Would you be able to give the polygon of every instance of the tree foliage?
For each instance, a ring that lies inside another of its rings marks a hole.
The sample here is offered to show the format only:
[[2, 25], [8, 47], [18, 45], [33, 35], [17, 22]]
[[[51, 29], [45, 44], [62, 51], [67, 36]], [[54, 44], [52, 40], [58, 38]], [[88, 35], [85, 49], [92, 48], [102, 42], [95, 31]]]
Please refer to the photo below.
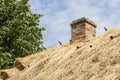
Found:
[[0, 68], [10, 68], [12, 66], [13, 62], [14, 59], [18, 57], [23, 57], [30, 54], [35, 53], [43, 49], [39, 46], [43, 43], [42, 40], [42, 32], [44, 29], [45, 28], [40, 28], [38, 27], [39, 23], [39, 18], [43, 15], [37, 14], [33, 14], [30, 9], [30, 5], [29, 7], [28, 2], [30, 0], [0, 0]]

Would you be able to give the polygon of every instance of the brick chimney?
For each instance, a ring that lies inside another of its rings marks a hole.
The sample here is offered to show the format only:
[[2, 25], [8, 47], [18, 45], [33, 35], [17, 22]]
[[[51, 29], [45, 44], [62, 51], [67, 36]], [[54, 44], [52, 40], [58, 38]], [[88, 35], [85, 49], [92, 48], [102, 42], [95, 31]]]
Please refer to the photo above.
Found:
[[87, 17], [82, 17], [82, 18], [72, 21], [71, 25], [70, 23], [71, 27], [71, 38], [70, 42], [83, 41], [92, 37], [95, 37], [96, 35], [96, 29], [97, 25], [92, 21], [86, 18]]

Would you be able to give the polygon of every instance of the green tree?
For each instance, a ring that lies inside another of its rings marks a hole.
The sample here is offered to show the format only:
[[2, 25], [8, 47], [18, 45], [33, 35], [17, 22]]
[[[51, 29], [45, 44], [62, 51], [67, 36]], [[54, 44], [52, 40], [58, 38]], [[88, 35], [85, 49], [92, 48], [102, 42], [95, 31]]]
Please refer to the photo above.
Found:
[[42, 39], [42, 30], [43, 32], [44, 28], [37, 27], [39, 26], [39, 18], [43, 15], [37, 14], [33, 14], [30, 9], [30, 5], [29, 7], [28, 2], [30, 0], [0, 0], [0, 69], [3, 68], [8, 68], [12, 67], [13, 63], [14, 60], [18, 57], [23, 57], [27, 55], [35, 53], [39, 51], [42, 51], [42, 48], [39, 46], [43, 44]]

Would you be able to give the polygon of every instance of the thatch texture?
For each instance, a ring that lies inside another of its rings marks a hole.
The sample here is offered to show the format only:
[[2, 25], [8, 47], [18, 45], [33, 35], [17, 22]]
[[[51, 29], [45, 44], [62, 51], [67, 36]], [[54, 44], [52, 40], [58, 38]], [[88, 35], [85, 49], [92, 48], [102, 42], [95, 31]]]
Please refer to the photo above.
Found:
[[40, 53], [38, 53], [34, 55], [33, 54], [30, 60], [30, 56], [26, 57], [21, 61], [20, 61], [22, 64], [27, 63], [25, 69], [11, 77], [7, 80], [120, 80], [120, 36], [118, 36], [111, 40], [109, 36], [114, 35], [120, 32], [120, 29], [112, 29], [107, 31], [106, 32], [103, 36], [96, 37], [82, 42], [78, 42], [71, 44], [64, 45], [54, 48], [47, 49], [47, 50]]

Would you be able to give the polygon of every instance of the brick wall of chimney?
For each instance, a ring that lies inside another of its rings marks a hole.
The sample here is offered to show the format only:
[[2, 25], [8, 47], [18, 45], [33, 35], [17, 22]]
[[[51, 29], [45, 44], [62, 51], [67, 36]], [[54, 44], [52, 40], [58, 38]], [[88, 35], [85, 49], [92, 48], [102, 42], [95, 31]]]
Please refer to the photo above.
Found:
[[95, 23], [88, 19], [88, 18], [83, 17], [81, 18], [76, 20], [71, 23], [71, 40], [69, 41], [74, 42], [79, 41], [83, 41], [92, 37], [95, 37], [96, 35], [96, 27], [97, 27]]

